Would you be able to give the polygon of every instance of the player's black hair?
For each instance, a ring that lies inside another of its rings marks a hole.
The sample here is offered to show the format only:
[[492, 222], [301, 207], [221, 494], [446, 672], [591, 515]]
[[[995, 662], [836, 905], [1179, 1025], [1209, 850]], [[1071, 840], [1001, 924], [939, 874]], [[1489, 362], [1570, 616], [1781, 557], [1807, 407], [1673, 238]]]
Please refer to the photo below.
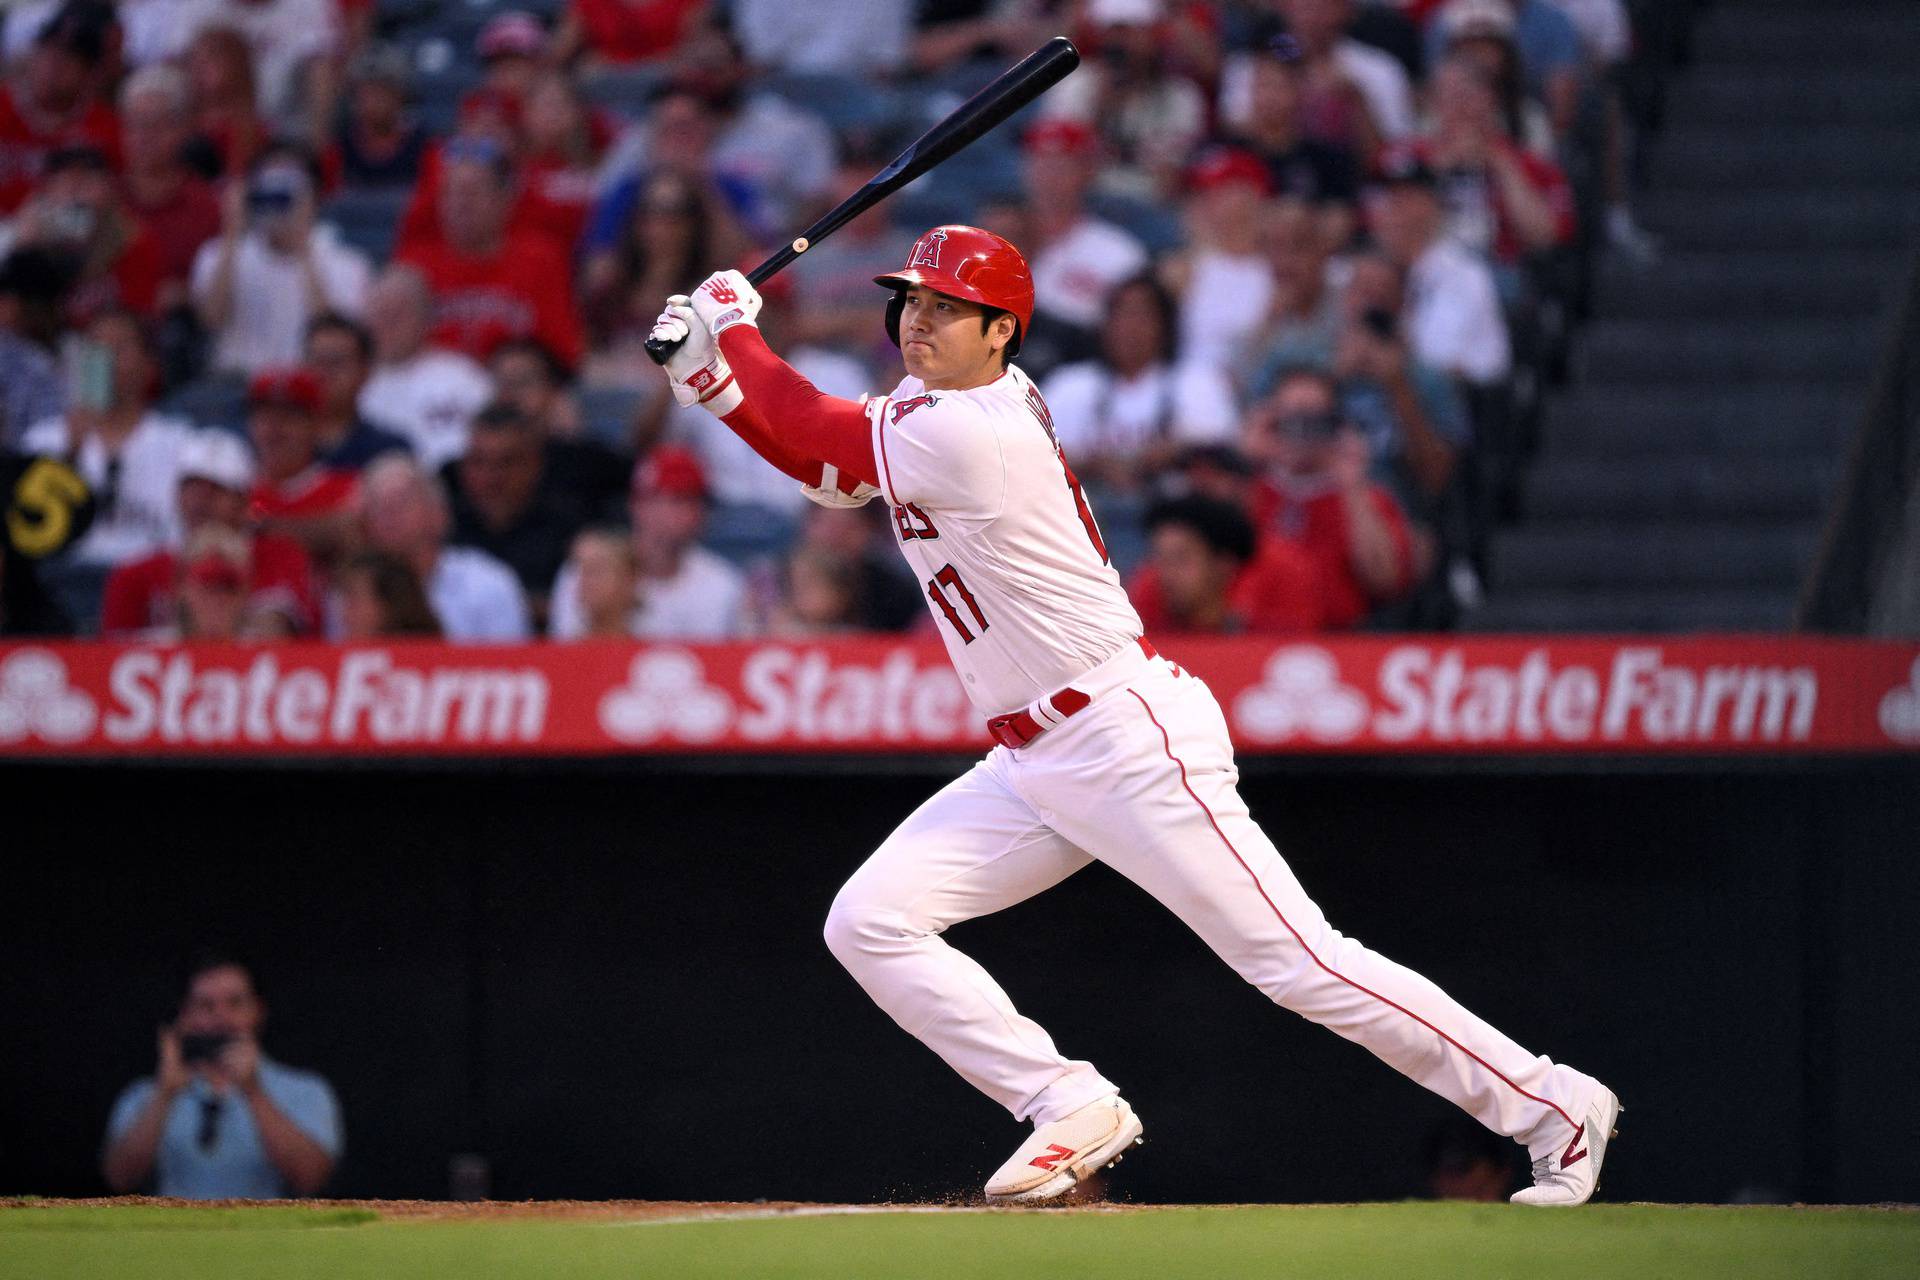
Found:
[[[901, 345], [899, 334], [906, 296], [906, 289], [895, 289], [886, 305], [884, 320], [886, 334], [897, 348]], [[1017, 356], [1025, 334], [1018, 318], [1014, 317], [1015, 321], [1014, 332], [1007, 345], [1002, 349], [1003, 367]], [[994, 321], [1001, 315], [1012, 315], [1010, 311], [981, 304], [974, 304], [983, 306], [982, 331], [984, 337], [989, 332]]]
[[338, 312], [326, 311], [313, 317], [306, 326], [304, 337], [309, 341], [318, 333], [332, 331], [345, 333], [352, 339], [363, 363], [372, 361], [374, 351], [372, 336], [364, 325]]
[[1251, 518], [1235, 504], [1195, 494], [1161, 500], [1149, 509], [1144, 520], [1149, 535], [1165, 525], [1176, 525], [1193, 530], [1214, 554], [1226, 556], [1241, 564], [1251, 560], [1255, 552], [1257, 537]]

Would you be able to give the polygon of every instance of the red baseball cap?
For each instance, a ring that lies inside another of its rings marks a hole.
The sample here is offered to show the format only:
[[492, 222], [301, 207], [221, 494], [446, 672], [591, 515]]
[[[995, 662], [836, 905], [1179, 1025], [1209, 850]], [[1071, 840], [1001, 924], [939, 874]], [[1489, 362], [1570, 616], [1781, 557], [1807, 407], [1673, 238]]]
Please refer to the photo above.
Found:
[[265, 368], [253, 377], [248, 387], [248, 402], [252, 405], [272, 404], [300, 408], [310, 412], [318, 412], [322, 405], [322, 393], [320, 383], [314, 374], [305, 367], [290, 367]]
[[1046, 155], [1086, 155], [1097, 151], [1099, 144], [1098, 135], [1088, 124], [1075, 120], [1062, 118], [1040, 121], [1029, 128], [1023, 138], [1024, 148], [1031, 153]]
[[1255, 187], [1263, 196], [1271, 192], [1271, 177], [1265, 164], [1256, 154], [1242, 148], [1215, 145], [1203, 151], [1186, 173], [1188, 186], [1194, 193], [1206, 193], [1228, 185], [1241, 184]]
[[634, 470], [632, 485], [635, 494], [663, 494], [668, 496], [706, 498], [708, 490], [704, 470], [697, 456], [687, 448], [676, 445], [663, 445], [641, 460]]
[[547, 35], [540, 21], [527, 12], [511, 11], [497, 16], [487, 23], [476, 40], [475, 53], [483, 60], [504, 56], [539, 57], [546, 49]]

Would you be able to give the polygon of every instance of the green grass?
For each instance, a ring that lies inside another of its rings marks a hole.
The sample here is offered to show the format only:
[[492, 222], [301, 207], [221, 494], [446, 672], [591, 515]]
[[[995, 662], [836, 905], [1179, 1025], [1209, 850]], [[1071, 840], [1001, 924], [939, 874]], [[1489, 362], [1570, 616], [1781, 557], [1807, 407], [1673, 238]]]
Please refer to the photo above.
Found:
[[[121, 1208], [0, 1209], [0, 1277], [39, 1280], [179, 1280], [230, 1277], [252, 1280], [438, 1280], [585, 1280], [602, 1277], [784, 1277], [861, 1278], [974, 1277], [1203, 1278], [1499, 1277], [1655, 1280], [1847, 1280], [1920, 1274], [1920, 1213], [1887, 1211], [1596, 1206], [1570, 1211], [1413, 1203], [1354, 1206], [1187, 1208], [1121, 1213], [897, 1213], [652, 1223], [597, 1220], [366, 1221], [354, 1211], [282, 1209], [188, 1210]], [[164, 1236], [153, 1230], [157, 1216], [170, 1220]]]

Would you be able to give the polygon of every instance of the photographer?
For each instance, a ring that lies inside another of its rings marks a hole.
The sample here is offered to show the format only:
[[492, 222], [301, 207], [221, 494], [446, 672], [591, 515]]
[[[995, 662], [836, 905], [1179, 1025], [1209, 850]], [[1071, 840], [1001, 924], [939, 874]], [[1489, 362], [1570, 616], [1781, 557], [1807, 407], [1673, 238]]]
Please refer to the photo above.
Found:
[[264, 1055], [256, 1039], [266, 1014], [247, 967], [231, 958], [210, 954], [197, 960], [188, 971], [186, 991], [176, 1021], [159, 1029], [156, 1074], [127, 1086], [113, 1106], [102, 1163], [104, 1180], [119, 1194], [150, 1186], [155, 1194], [190, 1199], [274, 1199], [315, 1194], [326, 1182], [342, 1149], [339, 1107], [330, 1088], [320, 1076], [283, 1066]]
[[313, 318], [332, 311], [356, 320], [362, 312], [372, 270], [365, 256], [340, 241], [332, 226], [314, 221], [316, 174], [311, 158], [298, 146], [278, 144], [263, 152], [246, 181], [231, 183], [224, 194], [222, 236], [201, 246], [193, 266], [191, 289], [202, 322], [215, 339], [213, 363], [218, 371], [250, 374], [269, 366], [294, 364], [302, 358], [306, 328]]

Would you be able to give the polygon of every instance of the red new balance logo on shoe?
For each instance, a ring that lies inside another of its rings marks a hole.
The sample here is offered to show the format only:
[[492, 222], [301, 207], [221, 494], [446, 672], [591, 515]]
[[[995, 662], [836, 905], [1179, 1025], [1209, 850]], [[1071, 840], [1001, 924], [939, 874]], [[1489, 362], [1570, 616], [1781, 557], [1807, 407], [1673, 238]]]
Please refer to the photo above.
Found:
[[1074, 1155], [1076, 1151], [1050, 1143], [1047, 1153], [1036, 1157], [1029, 1162], [1033, 1166], [1051, 1172], [1056, 1171], [1059, 1162]]
[[1573, 1148], [1580, 1142], [1584, 1132], [1585, 1127], [1583, 1123], [1576, 1131], [1561, 1155], [1560, 1166], [1563, 1170], [1583, 1159], [1588, 1155], [1588, 1150], [1584, 1147], [1576, 1153]]

